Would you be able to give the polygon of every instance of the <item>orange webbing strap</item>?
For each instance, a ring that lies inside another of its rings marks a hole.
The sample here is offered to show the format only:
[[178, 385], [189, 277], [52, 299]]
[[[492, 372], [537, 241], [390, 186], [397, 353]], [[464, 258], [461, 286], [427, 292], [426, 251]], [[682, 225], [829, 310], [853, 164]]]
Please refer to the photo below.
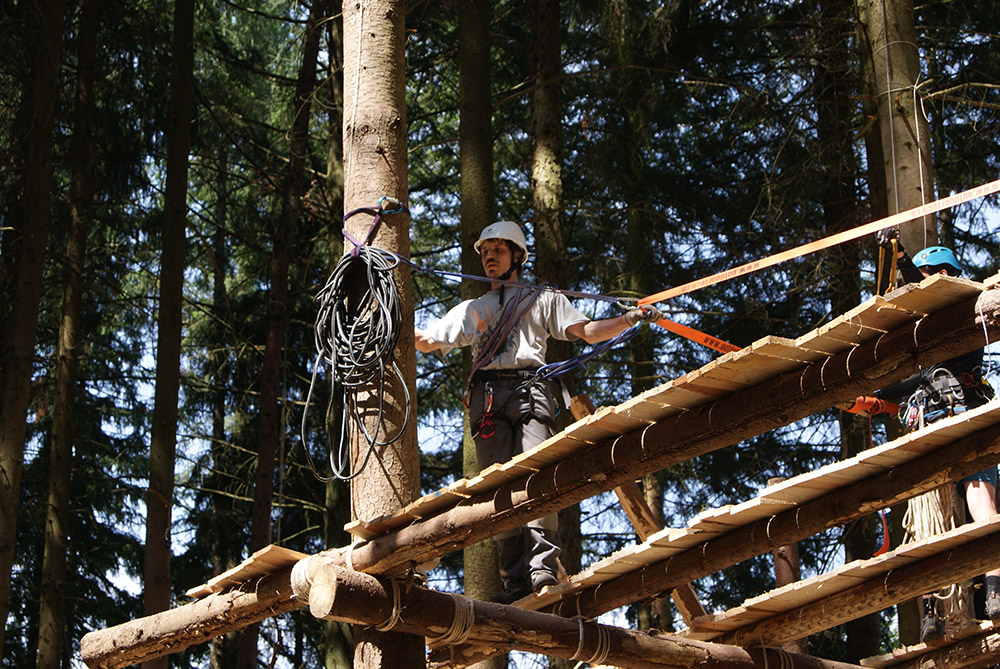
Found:
[[871, 415], [882, 413], [898, 413], [899, 409], [899, 405], [889, 401], [875, 397], [867, 396], [858, 396], [851, 406], [842, 409], [849, 413], [865, 413]]
[[659, 302], [766, 268], [791, 259], [862, 237], [880, 230], [958, 205], [1000, 191], [1000, 179], [950, 196], [828, 237], [758, 260], [654, 294], [639, 300], [637, 305], [642, 306]]
[[887, 553], [890, 548], [890, 532], [886, 517], [884, 510], [879, 510], [881, 520], [883, 537], [882, 543], [880, 547], [873, 555], [873, 558], [881, 555]]
[[657, 325], [669, 331], [723, 353], [741, 350], [740, 347], [701, 332], [688, 326], [680, 324], [665, 318], [655, 321]]

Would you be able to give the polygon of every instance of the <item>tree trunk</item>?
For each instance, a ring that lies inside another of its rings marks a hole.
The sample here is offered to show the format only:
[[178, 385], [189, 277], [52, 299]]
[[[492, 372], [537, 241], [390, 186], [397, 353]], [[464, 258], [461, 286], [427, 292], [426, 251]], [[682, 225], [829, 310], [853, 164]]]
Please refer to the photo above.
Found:
[[[240, 545], [232, 540], [232, 495], [226, 492], [233, 487], [234, 467], [225, 423], [233, 375], [227, 337], [229, 330], [225, 325], [232, 322], [232, 314], [228, 311], [225, 281], [229, 272], [226, 222], [228, 218], [228, 147], [219, 150], [216, 182], [215, 229], [213, 236], [212, 253], [214, 264], [212, 304], [212, 331], [210, 380], [213, 390], [211, 395], [212, 453], [212, 468], [208, 476], [211, 508], [209, 547], [213, 572], [219, 575], [238, 564]], [[209, 650], [210, 669], [230, 669], [236, 665], [237, 636], [229, 634], [213, 640]]]
[[[653, 207], [646, 197], [648, 191], [644, 182], [645, 162], [643, 151], [647, 144], [648, 110], [638, 105], [627, 106], [622, 107], [624, 144], [627, 148], [624, 165], [626, 202], [625, 216], [627, 256], [626, 260], [628, 289], [631, 295], [641, 297], [656, 292], [649, 269], [655, 265], [654, 253], [656, 229], [651, 223], [649, 214]], [[634, 398], [657, 385], [653, 363], [655, 341], [648, 330], [627, 343], [631, 393]], [[668, 598], [663, 597], [636, 605], [638, 630], [673, 629], [671, 605]], [[645, 500], [663, 527], [663, 495], [666, 472], [653, 472], [643, 477], [644, 490], [652, 493]], [[630, 101], [642, 99], [641, 89], [648, 85], [647, 80], [638, 78], [634, 72], [627, 69], [615, 74], [619, 79], [619, 90], [624, 92], [623, 100]], [[626, 66], [639, 66], [642, 62], [631, 43], [632, 37], [619, 31], [617, 35], [620, 57]]]
[[[878, 99], [878, 115], [888, 199], [888, 213], [892, 214], [919, 206], [935, 199], [930, 136], [927, 122], [916, 103], [916, 87], [920, 82], [920, 67], [915, 25], [913, 0], [856, 0], [861, 27], [871, 48], [871, 54], [863, 54], [863, 58], [869, 58], [873, 69], [875, 90], [870, 92]], [[937, 242], [936, 216], [929, 215], [900, 226], [901, 242], [911, 253]]]
[[65, 593], [70, 513], [69, 508], [73, 445], [73, 420], [79, 352], [78, 344], [87, 236], [91, 215], [90, 203], [93, 195], [89, 174], [92, 168], [91, 143], [92, 94], [98, 20], [98, 0], [84, 0], [81, 11], [73, 137], [71, 145], [71, 179], [70, 226], [63, 283], [62, 309], [56, 356], [55, 384], [47, 514], [43, 555], [37, 664], [39, 668], [58, 668], [65, 653]]
[[[869, 167], [870, 216], [873, 220], [911, 208], [934, 199], [933, 176], [929, 130], [923, 114], [916, 112], [913, 93], [920, 74], [912, 0], [855, 0], [858, 15], [862, 70], [867, 95], [863, 96], [866, 117], [877, 114], [878, 123], [865, 134], [865, 141]], [[931, 215], [899, 227], [902, 244], [911, 254], [937, 241], [936, 218]], [[900, 640], [905, 644], [917, 643], [920, 613], [915, 603], [908, 602], [897, 607]], [[882, 266], [882, 280], [876, 289], [881, 293], [894, 278], [887, 275], [892, 260], [887, 253]], [[898, 530], [907, 506], [901, 505], [893, 509], [892, 518]]]
[[[340, 59], [343, 54], [342, 12], [340, 0], [326, 0], [327, 14], [330, 18], [325, 23], [327, 30], [327, 52], [330, 58], [328, 77], [327, 103], [329, 132], [327, 139], [327, 179], [326, 186], [332, 211], [340, 212], [343, 208], [343, 188], [342, 137], [343, 115], [343, 65]], [[350, 543], [350, 538], [343, 528], [351, 519], [349, 489], [338, 481], [326, 484], [325, 545], [329, 547], [341, 546]], [[353, 652], [354, 646], [351, 624], [329, 621], [324, 625], [321, 650], [324, 669], [349, 669], [353, 664]], [[343, 254], [343, 235], [339, 225], [332, 225], [329, 231], [330, 263], [331, 269]], [[334, 397], [334, 413], [342, 416], [343, 408], [338, 397]]]
[[[281, 191], [282, 203], [273, 243], [267, 306], [267, 334], [260, 375], [259, 424], [257, 458], [249, 549], [251, 554], [271, 543], [271, 521], [276, 455], [282, 438], [283, 408], [279, 400], [281, 372], [287, 323], [288, 272], [295, 246], [294, 238], [301, 207], [301, 195], [308, 149], [311, 104], [316, 82], [317, 60], [321, 38], [325, 4], [317, 0], [313, 3], [304, 29], [302, 61], [298, 73], [294, 101], [288, 165]], [[254, 625], [241, 637], [237, 667], [251, 669], [257, 665], [257, 634], [259, 627]]]
[[[561, 287], [569, 287], [568, 264], [562, 223], [563, 187], [562, 175], [561, 32], [558, 0], [533, 0], [528, 4], [532, 28], [531, 47], [532, 82], [531, 107], [531, 134], [533, 145], [531, 182], [534, 214], [534, 230], [537, 257], [536, 276], [542, 282]], [[582, 539], [580, 507], [577, 503], [558, 512], [558, 526], [562, 547], [560, 562], [569, 575], [580, 571], [582, 559]], [[572, 342], [553, 340], [548, 347], [548, 362], [570, 359], [575, 354]], [[550, 658], [549, 667], [569, 669], [577, 664], [564, 658]], [[557, 430], [566, 427], [574, 420], [567, 410], [557, 416]], [[559, 377], [572, 394], [575, 388], [573, 373]]]
[[[15, 532], [23, 466], [27, 414], [44, 263], [49, 224], [52, 169], [53, 124], [58, 93], [58, 72], [65, 0], [43, 0], [34, 5], [39, 12], [40, 46], [37, 52], [33, 82], [33, 96], [28, 104], [33, 107], [33, 120], [26, 139], [26, 160], [22, 206], [23, 217], [16, 232], [21, 235], [15, 291], [10, 317], [10, 336], [6, 346], [0, 394], [0, 621], [6, 621], [9, 605], [10, 583], [15, 547]], [[0, 653], [3, 646], [5, 628], [0, 630]]]
[[[400, 0], [374, 0], [361, 3], [345, 3], [343, 18], [344, 31], [345, 113], [344, 124], [345, 210], [378, 206], [383, 196], [406, 202], [407, 188], [404, 36], [405, 3]], [[386, 371], [390, 379], [381, 398], [373, 384], [368, 384], [356, 393], [359, 411], [372, 435], [378, 427], [382, 435], [395, 435], [402, 429], [406, 411], [411, 415], [405, 430], [396, 442], [384, 447], [373, 446], [368, 466], [351, 482], [352, 512], [356, 519], [369, 519], [392, 511], [414, 500], [419, 493], [419, 464], [414, 406], [404, 406], [404, 393], [392, 370]], [[420, 666], [423, 662], [423, 638], [397, 633], [383, 633], [368, 627], [355, 627], [355, 667]], [[411, 280], [409, 271], [394, 271], [401, 306], [400, 336], [393, 354], [411, 398], [415, 397], [415, 358]], [[375, 247], [409, 257], [409, 217], [402, 213], [383, 216], [371, 242]], [[359, 427], [352, 419], [348, 430], [353, 463], [360, 463], [370, 445]], [[347, 229], [355, 238], [365, 238], [372, 218], [360, 214], [347, 220]], [[385, 402], [380, 426], [375, 425], [379, 399]]]
[[[188, 158], [193, 91], [194, 0], [175, 0], [174, 12], [173, 57], [171, 68], [171, 95], [167, 135], [167, 159], [157, 335], [156, 377], [150, 451], [150, 476], [146, 499], [146, 537], [144, 567], [144, 614], [149, 615], [169, 608], [171, 599], [170, 559], [171, 555], [171, 525], [180, 371], [183, 276], [185, 265], [185, 241]], [[161, 658], [143, 664], [149, 669], [165, 668], [168, 660]]]
[[[820, 178], [825, 232], [830, 235], [850, 229], [859, 223], [855, 219], [856, 186], [854, 176], [857, 172], [854, 156], [852, 130], [847, 124], [852, 117], [854, 108], [851, 94], [855, 87], [848, 68], [850, 61], [846, 46], [850, 9], [849, 0], [822, 0], [816, 35], [816, 99]], [[828, 292], [832, 314], [842, 314], [861, 302], [860, 254], [858, 244], [844, 244], [829, 250], [824, 268], [828, 274]], [[853, 662], [878, 653], [880, 618], [877, 612], [846, 623], [848, 658]], [[871, 558], [877, 547], [875, 542], [877, 519], [873, 514], [849, 523], [845, 528], [843, 540], [846, 561]], [[848, 459], [870, 447], [870, 422], [852, 414], [840, 413], [841, 459]]]
[[[459, 119], [461, 254], [461, 273], [476, 274], [481, 273], [481, 264], [473, 246], [483, 228], [493, 222], [495, 215], [491, 110], [490, 31], [490, 3], [486, 0], [464, 0], [458, 3], [458, 38], [460, 115]], [[493, 539], [487, 539], [463, 548], [463, 574], [465, 595], [484, 601], [502, 588], [497, 562], [496, 548]], [[480, 471], [466, 409], [463, 418], [463, 476], [473, 479]], [[462, 300], [481, 296], [486, 288], [483, 282], [464, 279], [459, 287]], [[506, 655], [499, 655], [476, 665], [480, 669], [501, 669], [507, 666]], [[462, 348], [464, 380], [471, 373], [472, 355], [468, 348]]]

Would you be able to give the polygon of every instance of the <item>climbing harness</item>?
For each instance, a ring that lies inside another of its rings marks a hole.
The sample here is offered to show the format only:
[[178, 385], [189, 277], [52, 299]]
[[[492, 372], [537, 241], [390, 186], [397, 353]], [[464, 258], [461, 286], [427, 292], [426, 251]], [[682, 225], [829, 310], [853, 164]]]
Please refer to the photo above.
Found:
[[[361, 474], [375, 448], [392, 444], [404, 433], [409, 419], [411, 398], [401, 371], [395, 361], [393, 351], [399, 339], [402, 311], [393, 271], [399, 265], [397, 256], [369, 245], [383, 215], [409, 211], [402, 203], [383, 196], [377, 209], [359, 208], [345, 215], [344, 222], [358, 214], [371, 215], [373, 220], [364, 238], [358, 241], [344, 229], [345, 238], [354, 243], [354, 248], [342, 258], [316, 298], [320, 305], [314, 327], [314, 339], [317, 352], [301, 425], [301, 436], [308, 461], [315, 476], [326, 483], [332, 480], [319, 474], [307, 447], [306, 432], [308, 410], [322, 361], [330, 367], [330, 388], [326, 416], [328, 435], [333, 417], [334, 398], [340, 388], [344, 411], [337, 448], [331, 448], [329, 456], [335, 479], [349, 480]], [[402, 424], [393, 435], [381, 435], [386, 409], [385, 395], [389, 384], [398, 384], [403, 390], [404, 400]], [[367, 441], [367, 448], [352, 472], [347, 441], [347, 417], [352, 417]], [[363, 390], [378, 398], [373, 431], [369, 431], [362, 417], [357, 396]], [[386, 202], [396, 205], [386, 209]]]
[[[477, 422], [475, 436], [488, 439], [496, 434], [495, 415], [503, 415], [511, 401], [527, 390], [534, 384], [541, 380], [534, 369], [524, 369], [522, 370], [480, 370], [467, 388], [463, 399], [463, 403], [467, 409], [471, 407], [471, 395], [473, 388], [478, 386], [482, 388], [483, 396], [483, 415]], [[498, 407], [495, 404], [497, 392], [494, 383], [503, 380], [518, 383], [504, 392], [505, 398], [502, 405]], [[534, 416], [540, 420], [545, 417], [536, 415], [534, 411], [528, 411], [522, 418]]]
[[900, 407], [900, 420], [908, 429], [918, 429], [943, 418], [961, 413], [981, 405], [993, 398], [994, 391], [987, 381], [982, 378], [979, 368], [969, 371], [960, 371], [957, 376], [950, 370], [942, 365], [932, 369], [921, 382], [917, 390], [912, 393]]

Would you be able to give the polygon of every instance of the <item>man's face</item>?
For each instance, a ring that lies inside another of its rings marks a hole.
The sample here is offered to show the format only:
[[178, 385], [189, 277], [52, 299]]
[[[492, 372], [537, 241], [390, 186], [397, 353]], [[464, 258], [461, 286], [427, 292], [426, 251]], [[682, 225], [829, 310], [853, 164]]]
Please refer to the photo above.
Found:
[[484, 240], [480, 245], [480, 250], [481, 260], [485, 275], [489, 278], [494, 279], [499, 278], [511, 268], [513, 260], [511, 251], [505, 240], [493, 238]]

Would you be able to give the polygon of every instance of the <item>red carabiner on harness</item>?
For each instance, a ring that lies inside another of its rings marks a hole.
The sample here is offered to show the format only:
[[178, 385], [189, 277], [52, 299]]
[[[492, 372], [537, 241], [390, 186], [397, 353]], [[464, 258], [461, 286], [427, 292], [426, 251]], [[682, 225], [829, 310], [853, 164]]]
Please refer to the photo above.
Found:
[[496, 430], [492, 418], [493, 390], [488, 384], [484, 389], [486, 396], [483, 416], [480, 421], [478, 432], [479, 436], [486, 438], [490, 438], [495, 435]]
[[490, 414], [484, 414], [484, 415], [480, 422], [478, 433], [482, 438], [490, 438], [495, 435], [496, 430]]

